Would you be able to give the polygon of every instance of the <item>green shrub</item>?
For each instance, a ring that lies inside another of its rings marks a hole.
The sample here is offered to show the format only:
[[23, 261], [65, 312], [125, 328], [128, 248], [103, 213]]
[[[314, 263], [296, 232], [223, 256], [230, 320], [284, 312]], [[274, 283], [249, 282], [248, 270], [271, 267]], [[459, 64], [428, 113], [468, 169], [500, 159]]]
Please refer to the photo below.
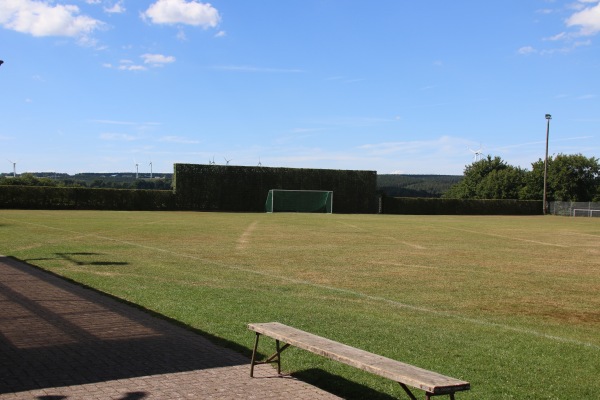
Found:
[[155, 210], [175, 210], [175, 199], [172, 191], [103, 189], [68, 187], [13, 186], [0, 186], [0, 208], [11, 209], [77, 209], [150, 211]]
[[477, 200], [455, 199], [415, 198], [400, 198], [382, 197], [382, 213], [387, 214], [439, 215], [537, 215], [542, 214], [542, 201], [497, 200]]

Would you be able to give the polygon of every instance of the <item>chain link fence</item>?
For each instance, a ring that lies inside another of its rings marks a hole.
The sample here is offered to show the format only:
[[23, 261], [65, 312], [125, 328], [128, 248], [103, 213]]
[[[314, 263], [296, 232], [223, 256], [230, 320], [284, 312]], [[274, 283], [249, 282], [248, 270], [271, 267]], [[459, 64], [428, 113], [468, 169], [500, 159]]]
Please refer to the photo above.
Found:
[[600, 217], [600, 202], [549, 202], [548, 212], [553, 215], [569, 216], [588, 217]]

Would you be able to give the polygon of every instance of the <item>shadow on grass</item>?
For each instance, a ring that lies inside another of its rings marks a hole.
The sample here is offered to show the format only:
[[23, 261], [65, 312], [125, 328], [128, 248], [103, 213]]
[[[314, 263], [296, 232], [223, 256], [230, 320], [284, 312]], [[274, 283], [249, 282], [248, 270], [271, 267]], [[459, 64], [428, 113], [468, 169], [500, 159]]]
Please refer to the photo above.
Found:
[[103, 253], [79, 252], [74, 252], [70, 253], [55, 253], [57, 257], [53, 258], [41, 258], [22, 260], [22, 262], [42, 261], [55, 260], [64, 260], [68, 262], [73, 265], [82, 266], [122, 266], [129, 265], [129, 262], [111, 261], [105, 261], [85, 260], [85, 257], [98, 256], [103, 256]]
[[360, 400], [364, 399], [377, 400], [397, 400], [397, 397], [391, 396], [355, 382], [350, 381], [342, 377], [330, 373], [321, 369], [316, 368], [299, 371], [292, 374], [293, 377], [308, 383], [323, 390], [348, 400]]

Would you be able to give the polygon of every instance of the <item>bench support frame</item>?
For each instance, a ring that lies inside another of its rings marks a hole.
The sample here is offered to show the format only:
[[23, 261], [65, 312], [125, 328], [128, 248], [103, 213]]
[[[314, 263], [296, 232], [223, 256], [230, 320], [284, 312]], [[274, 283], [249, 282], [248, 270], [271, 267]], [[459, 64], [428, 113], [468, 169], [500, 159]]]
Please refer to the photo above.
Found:
[[[256, 331], [256, 338], [252, 354], [250, 374], [250, 378], [254, 376], [254, 369], [255, 365], [269, 364], [273, 363], [277, 363], [277, 371], [278, 375], [281, 375], [281, 353], [291, 345], [286, 342], [282, 347], [279, 340], [275, 339], [276, 345], [276, 352], [263, 361], [256, 361], [257, 351], [259, 340], [261, 334]], [[450, 396], [450, 400], [455, 400], [454, 393], [443, 393], [437, 394], [426, 392], [426, 400], [432, 400], [430, 399], [435, 396], [446, 395]], [[407, 386], [403, 382], [398, 382], [411, 400], [418, 400]]]
[[260, 336], [260, 333], [256, 332], [256, 337], [252, 355], [250, 376], [253, 377], [254, 371], [254, 366], [257, 365], [275, 363], [277, 364], [277, 371], [278, 375], [281, 375], [281, 353], [291, 345], [289, 344], [285, 344], [281, 348], [280, 344], [280, 340], [276, 340], [276, 352], [264, 361], [256, 361], [257, 350]]

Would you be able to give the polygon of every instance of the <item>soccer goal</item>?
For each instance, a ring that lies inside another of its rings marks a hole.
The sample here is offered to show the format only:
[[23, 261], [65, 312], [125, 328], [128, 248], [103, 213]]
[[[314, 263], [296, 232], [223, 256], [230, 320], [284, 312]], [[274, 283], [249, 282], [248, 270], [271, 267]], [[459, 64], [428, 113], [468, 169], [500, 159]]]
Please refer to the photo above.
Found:
[[289, 190], [273, 189], [268, 192], [267, 199], [265, 205], [266, 212], [296, 212], [319, 213], [332, 213], [333, 195], [333, 191], [301, 190]]
[[600, 209], [573, 209], [573, 217], [600, 217]]

